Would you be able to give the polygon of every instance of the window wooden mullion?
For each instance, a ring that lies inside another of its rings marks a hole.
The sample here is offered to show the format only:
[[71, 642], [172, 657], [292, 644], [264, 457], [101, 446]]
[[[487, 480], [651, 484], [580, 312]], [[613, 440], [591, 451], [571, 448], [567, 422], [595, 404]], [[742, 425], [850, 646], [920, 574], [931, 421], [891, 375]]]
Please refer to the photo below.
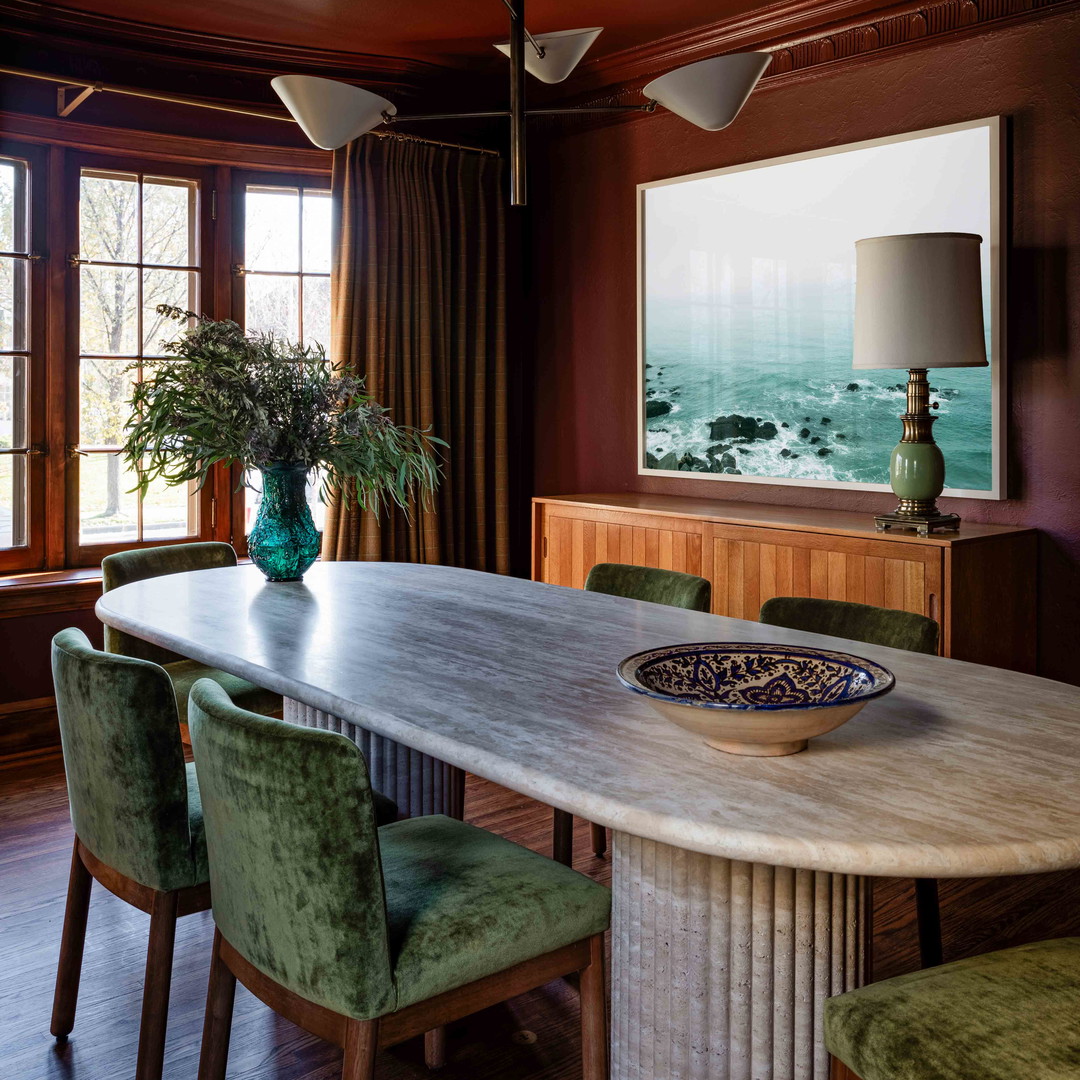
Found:
[[46, 441], [44, 398], [45, 374], [45, 262], [38, 257], [46, 246], [47, 209], [43, 200], [47, 192], [48, 155], [42, 148], [14, 143], [0, 137], [0, 155], [23, 165], [14, 172], [13, 197], [20, 212], [15, 217], [11, 252], [4, 253], [14, 269], [12, 348], [2, 354], [11, 368], [13, 402], [10, 452], [2, 456], [11, 463], [13, 493], [21, 487], [24, 499], [12, 501], [13, 546], [0, 549], [0, 573], [41, 568], [45, 559], [45, 512], [44, 499], [46, 455], [35, 452], [44, 448]]

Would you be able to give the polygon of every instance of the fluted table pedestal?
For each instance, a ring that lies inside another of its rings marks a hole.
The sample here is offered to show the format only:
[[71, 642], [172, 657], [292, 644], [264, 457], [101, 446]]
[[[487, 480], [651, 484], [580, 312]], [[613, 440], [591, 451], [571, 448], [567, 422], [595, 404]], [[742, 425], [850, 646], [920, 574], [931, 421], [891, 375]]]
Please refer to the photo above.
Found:
[[616, 831], [613, 844], [612, 1007], [612, 1080], [827, 1080], [829, 1060], [821, 1039], [823, 1003], [827, 997], [863, 984], [868, 961], [869, 878], [783, 868], [704, 855]]
[[367, 761], [372, 784], [379, 791], [393, 799], [404, 817], [443, 814], [459, 819], [463, 819], [465, 772], [431, 756], [369, 731], [357, 724], [285, 697], [283, 718], [291, 723], [338, 732], [347, 736], [361, 748]]

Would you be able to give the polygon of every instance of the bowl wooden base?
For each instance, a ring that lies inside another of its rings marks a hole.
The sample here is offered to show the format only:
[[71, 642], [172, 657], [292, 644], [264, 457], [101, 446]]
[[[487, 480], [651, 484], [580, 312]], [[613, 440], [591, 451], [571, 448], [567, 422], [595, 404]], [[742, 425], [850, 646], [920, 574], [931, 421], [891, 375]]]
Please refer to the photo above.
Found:
[[757, 743], [739, 742], [717, 739], [706, 738], [704, 742], [711, 747], [726, 753], [744, 756], [769, 757], [791, 755], [805, 750], [808, 746], [808, 739], [769, 743]]

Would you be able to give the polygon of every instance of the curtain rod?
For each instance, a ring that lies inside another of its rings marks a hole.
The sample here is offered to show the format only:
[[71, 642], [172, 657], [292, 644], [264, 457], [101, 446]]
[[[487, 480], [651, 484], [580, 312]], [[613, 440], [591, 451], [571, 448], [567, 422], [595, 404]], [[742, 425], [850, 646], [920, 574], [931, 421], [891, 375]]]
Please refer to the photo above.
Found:
[[[0, 66], [0, 74], [21, 77], [58, 84], [58, 116], [65, 117], [92, 92], [108, 92], [128, 96], [283, 122], [297, 123], [291, 115], [253, 108], [215, 103], [164, 92], [141, 90], [102, 82], [55, 76], [7, 66]], [[470, 146], [393, 131], [373, 131], [368, 133], [381, 138], [393, 138], [495, 156], [499, 156], [499, 152], [488, 148]], [[82, 88], [83, 92], [67, 105], [62, 95], [65, 88]]]

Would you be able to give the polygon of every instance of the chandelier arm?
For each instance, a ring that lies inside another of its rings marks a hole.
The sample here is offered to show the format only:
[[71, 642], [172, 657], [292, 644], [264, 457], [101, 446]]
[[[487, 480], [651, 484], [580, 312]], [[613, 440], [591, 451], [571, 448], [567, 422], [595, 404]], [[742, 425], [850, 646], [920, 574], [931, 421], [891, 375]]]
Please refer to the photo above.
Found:
[[384, 113], [383, 119], [386, 124], [394, 124], [412, 121], [426, 121], [456, 119], [501, 118], [509, 117], [511, 114], [509, 110], [475, 112], [405, 115], [393, 115]]
[[[538, 58], [542, 59], [546, 56], [546, 51], [544, 47], [540, 45], [526, 27], [524, 30], [524, 35], [533, 48]], [[503, 0], [504, 4], [508, 10], [512, 20], [518, 18], [517, 13], [513, 5], [510, 0]]]
[[650, 113], [654, 112], [657, 105], [657, 101], [651, 100], [641, 105], [599, 106], [592, 107], [588, 106], [553, 108], [528, 109], [525, 114], [529, 116], [560, 115], [583, 113], [610, 113], [641, 112]]

